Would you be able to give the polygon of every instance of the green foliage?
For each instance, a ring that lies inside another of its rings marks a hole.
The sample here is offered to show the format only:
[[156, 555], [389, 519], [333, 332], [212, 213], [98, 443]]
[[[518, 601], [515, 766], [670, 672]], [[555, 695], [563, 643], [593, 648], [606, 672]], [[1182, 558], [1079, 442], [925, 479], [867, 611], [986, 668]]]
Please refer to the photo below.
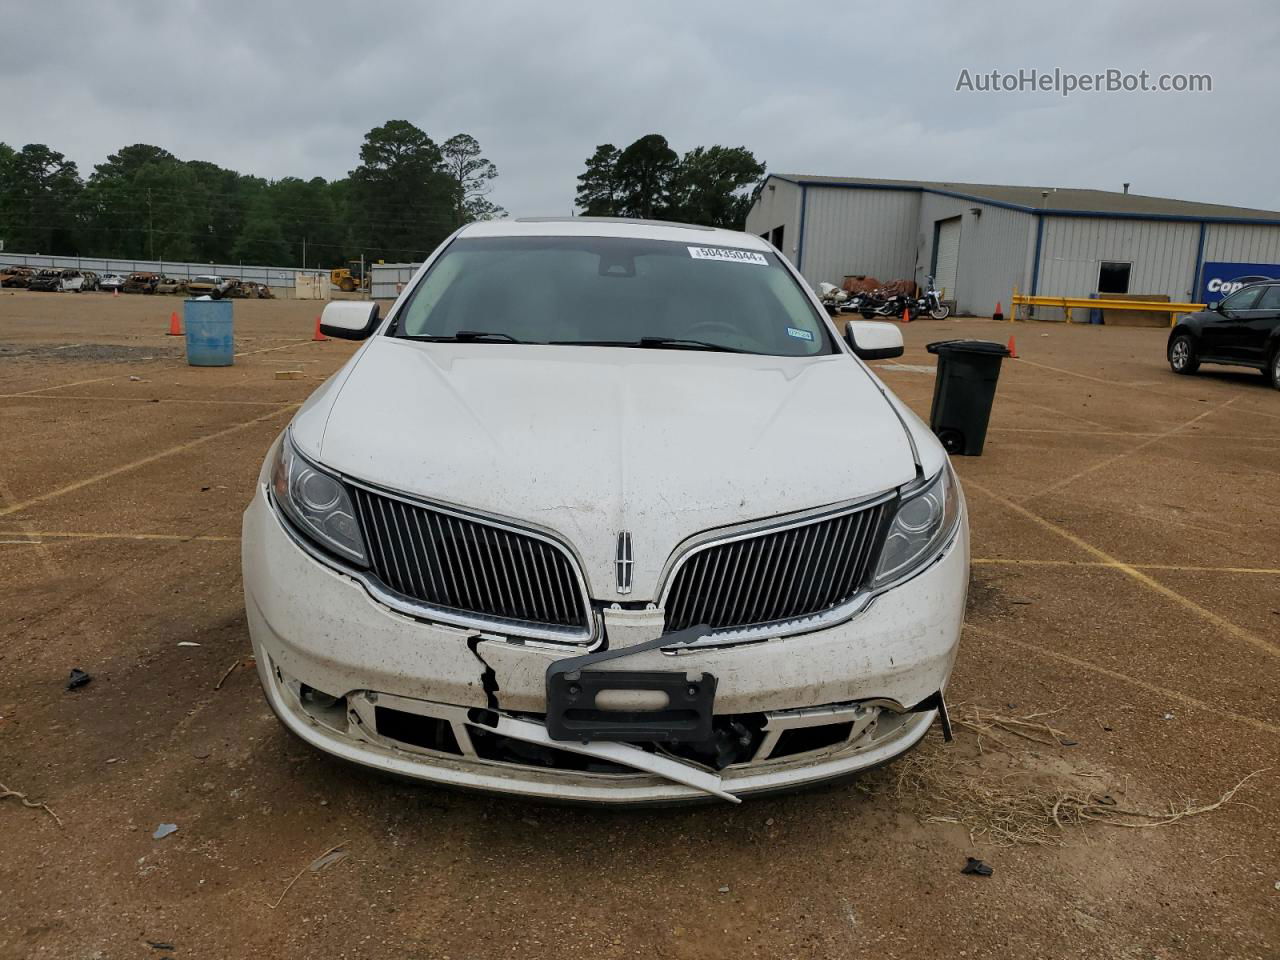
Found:
[[43, 144], [30, 144], [17, 151], [6, 146], [0, 153], [0, 238], [5, 240], [7, 249], [20, 249], [52, 255], [75, 252], [76, 213], [82, 188], [75, 163]]
[[621, 151], [611, 143], [597, 146], [595, 153], [586, 162], [586, 168], [583, 174], [579, 175], [576, 202], [583, 215], [590, 216], [618, 216], [619, 192], [616, 169]]
[[662, 136], [650, 133], [621, 150], [610, 144], [599, 145], [578, 178], [577, 205], [584, 215], [655, 218], [742, 230], [751, 201], [750, 188], [764, 178], [765, 168], [746, 147], [698, 146], [679, 158]]
[[487, 194], [492, 190], [492, 180], [499, 176], [496, 166], [481, 155], [481, 148], [478, 142], [468, 134], [458, 134], [446, 141], [441, 148], [445, 169], [456, 185], [454, 226], [460, 226], [470, 221], [495, 219], [505, 216], [505, 211], [487, 199]]
[[679, 157], [670, 147], [665, 137], [658, 134], [650, 134], [640, 138], [621, 151], [614, 168], [619, 190], [618, 211], [621, 216], [645, 219], [671, 219], [674, 212], [671, 205], [671, 188], [679, 166]]
[[106, 157], [83, 182], [74, 164], [42, 144], [18, 149], [0, 142], [0, 238], [8, 250], [36, 253], [220, 263], [247, 262], [327, 268], [342, 265], [349, 259], [420, 260], [462, 222], [506, 215], [486, 198], [497, 172], [473, 137], [460, 133], [440, 147], [423, 131], [404, 120], [393, 120], [368, 132], [360, 149], [360, 164], [343, 180], [285, 178], [272, 182], [200, 161], [183, 161], [157, 145], [131, 144]]

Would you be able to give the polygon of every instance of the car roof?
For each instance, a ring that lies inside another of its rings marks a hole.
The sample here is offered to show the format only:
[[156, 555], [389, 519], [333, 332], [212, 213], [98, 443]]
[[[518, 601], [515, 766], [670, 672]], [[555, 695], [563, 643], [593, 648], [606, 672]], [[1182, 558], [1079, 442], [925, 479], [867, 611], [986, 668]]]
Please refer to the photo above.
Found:
[[462, 228], [459, 235], [471, 237], [575, 236], [631, 238], [661, 240], [699, 245], [719, 245], [758, 250], [771, 251], [772, 247], [764, 240], [751, 234], [726, 229], [661, 221], [618, 218], [591, 217], [549, 218], [523, 218], [473, 222]]

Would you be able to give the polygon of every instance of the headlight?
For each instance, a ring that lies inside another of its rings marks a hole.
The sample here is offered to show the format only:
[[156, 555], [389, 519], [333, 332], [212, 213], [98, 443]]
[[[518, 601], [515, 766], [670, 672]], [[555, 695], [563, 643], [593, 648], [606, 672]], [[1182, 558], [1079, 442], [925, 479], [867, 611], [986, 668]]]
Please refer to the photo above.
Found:
[[957, 523], [959, 512], [959, 491], [950, 465], [946, 464], [934, 479], [901, 503], [885, 540], [875, 578], [875, 586], [899, 579], [933, 558], [949, 539]]
[[368, 563], [365, 547], [347, 490], [338, 479], [326, 473], [302, 457], [293, 446], [290, 436], [287, 432], [279, 447], [271, 471], [272, 490], [275, 501], [294, 524], [324, 547], [363, 565]]

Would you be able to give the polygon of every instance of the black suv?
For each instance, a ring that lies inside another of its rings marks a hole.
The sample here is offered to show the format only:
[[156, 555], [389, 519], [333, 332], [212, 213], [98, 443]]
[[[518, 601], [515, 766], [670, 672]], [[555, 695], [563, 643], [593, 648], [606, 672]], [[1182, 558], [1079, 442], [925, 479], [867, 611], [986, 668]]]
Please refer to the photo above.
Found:
[[1266, 281], [1243, 287], [1220, 302], [1210, 304], [1207, 310], [1186, 316], [1171, 331], [1167, 347], [1167, 356], [1174, 373], [1194, 374], [1202, 362], [1254, 367], [1262, 371], [1274, 387], [1280, 390], [1280, 281]]

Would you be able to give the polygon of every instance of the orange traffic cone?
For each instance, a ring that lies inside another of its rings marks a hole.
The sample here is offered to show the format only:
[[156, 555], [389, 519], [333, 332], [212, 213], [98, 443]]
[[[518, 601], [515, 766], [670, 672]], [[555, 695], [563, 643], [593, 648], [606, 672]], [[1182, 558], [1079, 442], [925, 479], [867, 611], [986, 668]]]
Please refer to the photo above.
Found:
[[118, 297], [119, 295], [119, 288], [117, 287], [113, 289], [113, 297]]
[[1017, 359], [1019, 358], [1018, 354], [1016, 350], [1015, 337], [1011, 336], [1009, 339], [1007, 346], [1010, 358]]
[[321, 319], [319, 315], [317, 315], [312, 340], [314, 342], [321, 341], [325, 341], [329, 338], [322, 334], [321, 329]]
[[170, 327], [168, 333], [169, 336], [182, 336], [183, 332], [181, 328], [177, 312], [173, 311], [171, 314], [170, 323]]
[[1002, 303], [998, 301], [991, 320], [999, 322], [1005, 320], [1002, 308]]
[[901, 323], [905, 324], [910, 322], [909, 309], [904, 306], [904, 307], [901, 319]]

